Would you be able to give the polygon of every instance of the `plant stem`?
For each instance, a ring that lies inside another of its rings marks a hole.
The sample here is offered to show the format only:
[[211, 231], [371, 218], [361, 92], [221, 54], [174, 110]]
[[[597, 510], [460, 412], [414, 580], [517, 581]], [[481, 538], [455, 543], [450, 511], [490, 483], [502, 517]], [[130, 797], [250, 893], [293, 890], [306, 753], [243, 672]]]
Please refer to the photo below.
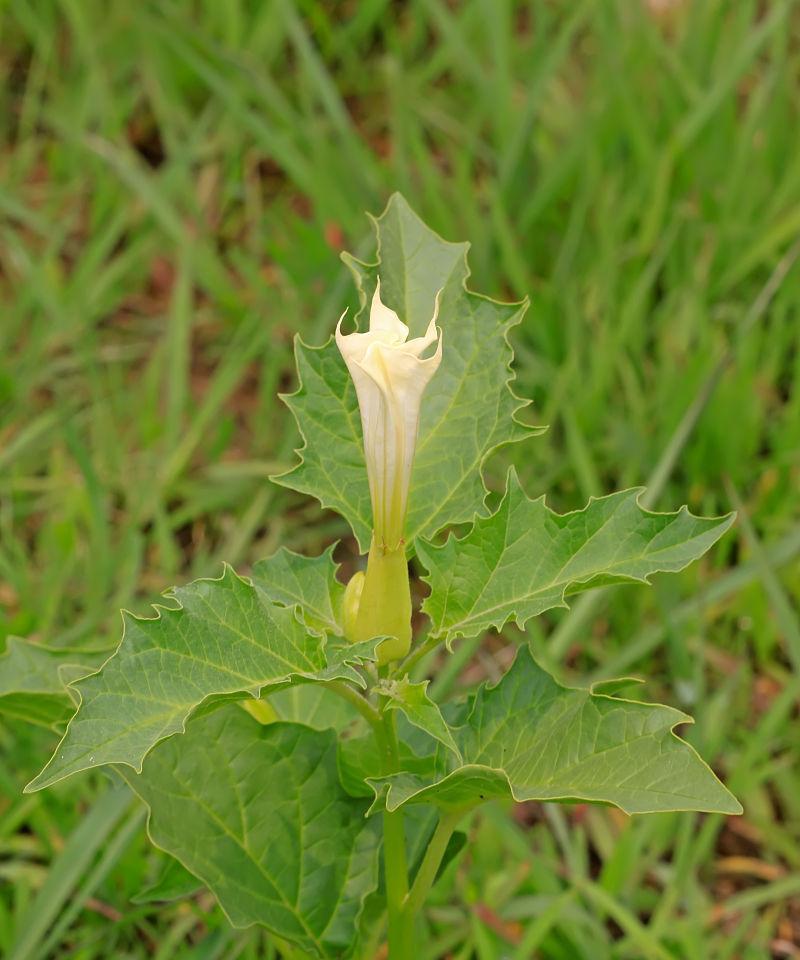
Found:
[[366, 574], [358, 596], [358, 608], [351, 639], [357, 641], [383, 636], [387, 638], [378, 649], [378, 663], [382, 666], [402, 658], [408, 653], [411, 642], [411, 602], [408, 569], [404, 543], [391, 549], [379, 544], [374, 535], [368, 557]]
[[432, 887], [454, 829], [465, 812], [460, 809], [455, 811], [442, 812], [439, 822], [427, 849], [413, 885], [406, 898], [403, 909], [407, 925], [411, 930], [416, 913], [421, 909], [429, 892]]
[[[408, 871], [403, 811], [399, 810], [391, 812], [387, 810], [383, 814], [384, 834], [384, 862], [388, 923], [389, 960], [411, 960], [410, 926], [406, 924], [404, 906], [408, 893]], [[382, 714], [383, 726], [382, 733], [385, 747], [384, 766], [386, 773], [397, 772], [399, 763], [394, 711], [386, 710]]]
[[389, 960], [410, 960], [411, 956], [404, 907], [408, 893], [408, 882], [405, 834], [402, 810], [391, 812], [385, 811], [383, 815], [384, 831], [384, 857], [388, 923]]
[[435, 649], [442, 641], [441, 637], [429, 635], [426, 639], [415, 648], [402, 662], [398, 670], [398, 674], [402, 675], [411, 673], [412, 669], [416, 666], [418, 662]]
[[367, 699], [342, 681], [334, 680], [326, 683], [330, 690], [349, 702], [367, 721], [376, 733], [382, 734], [382, 718], [376, 709], [369, 703]]

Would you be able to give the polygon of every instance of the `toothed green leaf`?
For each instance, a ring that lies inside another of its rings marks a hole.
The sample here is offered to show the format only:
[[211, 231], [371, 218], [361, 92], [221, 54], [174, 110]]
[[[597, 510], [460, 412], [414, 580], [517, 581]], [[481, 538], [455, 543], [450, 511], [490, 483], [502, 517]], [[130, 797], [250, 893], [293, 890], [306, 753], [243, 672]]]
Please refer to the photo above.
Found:
[[176, 859], [169, 856], [158, 879], [131, 898], [132, 902], [139, 904], [162, 903], [188, 898], [203, 888], [203, 884]]
[[355, 645], [325, 641], [320, 635], [310, 634], [293, 609], [273, 603], [262, 586], [244, 581], [227, 566], [219, 580], [198, 580], [173, 591], [167, 598], [173, 605], [160, 607], [153, 619], [138, 618], [126, 613], [123, 639], [118, 650], [97, 673], [74, 684], [83, 702], [49, 764], [27, 787], [28, 791], [39, 789], [79, 771], [105, 763], [126, 763], [138, 770], [147, 752], [159, 741], [181, 730], [192, 712], [212, 698], [250, 695], [256, 697], [263, 689], [296, 680], [348, 679], [364, 684], [354, 665], [373, 658], [379, 640]]
[[[485, 488], [481, 471], [485, 458], [500, 445], [520, 440], [537, 432], [516, 420], [517, 411], [526, 404], [510, 390], [512, 352], [506, 338], [510, 328], [521, 320], [527, 304], [501, 304], [465, 290], [467, 243], [447, 243], [421, 222], [401, 196], [396, 194], [375, 223], [378, 241], [378, 263], [362, 264], [351, 257], [345, 258], [355, 276], [362, 305], [370, 299], [380, 274], [383, 299], [418, 336], [430, 321], [437, 292], [441, 289], [439, 321], [443, 336], [442, 362], [425, 392], [411, 484], [406, 532], [409, 543], [416, 536], [431, 536], [446, 525], [467, 520], [484, 511]], [[275, 480], [284, 485], [313, 496], [348, 519], [363, 552], [369, 548], [371, 525], [371, 509], [364, 462], [360, 419], [354, 387], [334, 340], [317, 349], [297, 341], [296, 354], [300, 386], [287, 400], [304, 440], [299, 464]], [[331, 316], [331, 331], [337, 318]]]
[[303, 620], [309, 629], [342, 635], [342, 605], [345, 587], [336, 578], [337, 565], [332, 557], [334, 546], [330, 546], [321, 556], [308, 558], [281, 547], [273, 556], [254, 564], [251, 580], [273, 601], [288, 606], [296, 605], [299, 609]]
[[430, 762], [435, 763], [437, 772], [434, 776], [412, 771], [370, 780], [377, 794], [376, 806], [393, 810], [408, 803], [433, 803], [443, 808], [466, 808], [496, 797], [512, 797], [518, 801], [583, 801], [613, 804], [628, 813], [691, 810], [736, 814], [742, 808], [688, 743], [673, 735], [673, 728], [692, 719], [671, 707], [619, 699], [587, 690], [564, 687], [537, 665], [528, 647], [521, 648], [513, 666], [496, 686], [480, 687], [465, 725], [454, 732], [464, 763], [458, 763], [450, 752], [431, 742]]
[[174, 737], [157, 747], [144, 761], [141, 776], [124, 767], [121, 773], [150, 809], [149, 832], [154, 842], [178, 860], [214, 893], [233, 924], [241, 928], [257, 922], [316, 958], [340, 958], [349, 954], [364, 899], [377, 885], [379, 819], [365, 819], [367, 802], [349, 797], [338, 782], [335, 734], [291, 723], [260, 724], [235, 704], [226, 704], [209, 715], [191, 720], [183, 736]]
[[552, 512], [543, 499], [529, 500], [511, 470], [504, 498], [493, 515], [476, 519], [470, 532], [461, 539], [452, 536], [440, 546], [427, 541], [416, 541], [417, 555], [429, 572], [424, 578], [432, 590], [422, 606], [432, 621], [434, 633], [451, 641], [458, 636], [471, 637], [491, 628], [499, 629], [511, 618], [522, 628], [531, 617], [553, 607], [565, 606], [565, 596], [600, 585], [633, 581], [646, 582], [652, 573], [681, 570], [704, 553], [732, 525], [733, 515], [720, 518], [698, 518], [683, 508], [675, 513], [651, 513], [637, 503], [641, 490], [634, 489], [591, 500], [584, 509], [562, 515]]
[[389, 698], [388, 708], [400, 710], [411, 724], [425, 732], [451, 750], [460, 758], [458, 747], [454, 739], [450, 728], [442, 715], [438, 705], [428, 697], [427, 689], [429, 681], [413, 682], [406, 677], [401, 679], [387, 682], [381, 688], [381, 692]]

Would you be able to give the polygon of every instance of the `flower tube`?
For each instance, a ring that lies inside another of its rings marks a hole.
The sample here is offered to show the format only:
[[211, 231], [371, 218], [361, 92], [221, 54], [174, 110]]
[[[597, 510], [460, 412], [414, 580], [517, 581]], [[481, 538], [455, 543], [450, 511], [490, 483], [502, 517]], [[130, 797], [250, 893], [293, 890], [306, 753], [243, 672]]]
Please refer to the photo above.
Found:
[[[423, 392], [441, 362], [441, 337], [436, 325], [438, 302], [437, 296], [433, 316], [424, 336], [408, 340], [408, 329], [395, 312], [381, 302], [379, 280], [371, 304], [369, 332], [345, 335], [341, 331], [342, 318], [337, 326], [336, 341], [356, 387], [363, 430], [364, 447], [373, 513], [373, 532], [378, 545], [393, 551], [401, 544]], [[420, 355], [434, 342], [438, 344], [435, 353], [426, 359]]]

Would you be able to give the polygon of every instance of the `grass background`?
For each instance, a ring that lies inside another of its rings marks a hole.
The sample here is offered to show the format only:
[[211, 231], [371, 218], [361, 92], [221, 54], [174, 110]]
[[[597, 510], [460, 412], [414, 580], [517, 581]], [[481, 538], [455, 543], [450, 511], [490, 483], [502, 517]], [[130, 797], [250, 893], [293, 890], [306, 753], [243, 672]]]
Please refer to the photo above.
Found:
[[[0, 5], [0, 412], [0, 630], [60, 647], [114, 647], [122, 604], [141, 612], [169, 584], [216, 573], [223, 558], [242, 570], [283, 543], [309, 554], [348, 532], [338, 518], [266, 481], [291, 462], [296, 430], [275, 392], [293, 388], [292, 335], [321, 343], [354, 293], [338, 251], [372, 252], [366, 209], [377, 213], [396, 189], [448, 240], [471, 239], [472, 287], [491, 296], [532, 298], [527, 318], [514, 334], [519, 394], [534, 397], [536, 419], [551, 431], [497, 457], [488, 471], [494, 488], [514, 461], [528, 490], [562, 511], [623, 486], [647, 484], [656, 509], [739, 510], [739, 523], [703, 562], [650, 588], [616, 588], [538, 622], [531, 632], [542, 655], [570, 680], [637, 674], [648, 678], [643, 695], [686, 708], [698, 721], [688, 735], [745, 804], [744, 818], [670, 815], [633, 819], [596, 807], [491, 806], [473, 819], [468, 852], [449, 870], [430, 907], [421, 958], [663, 959], [800, 957], [800, 498], [800, 162], [800, 5], [796, 2], [587, 0], [358, 0], [161, 0], [4, 0]], [[51, 733], [5, 718], [0, 724], [0, 955], [11, 958], [248, 958], [277, 956], [264, 933], [232, 931], [208, 895], [163, 907], [130, 902], [161, 866], [144, 836], [142, 813], [95, 774], [25, 798], [19, 792], [55, 744]], [[518, 639], [512, 631], [459, 650], [436, 674], [440, 693], [453, 692], [502, 668]]]

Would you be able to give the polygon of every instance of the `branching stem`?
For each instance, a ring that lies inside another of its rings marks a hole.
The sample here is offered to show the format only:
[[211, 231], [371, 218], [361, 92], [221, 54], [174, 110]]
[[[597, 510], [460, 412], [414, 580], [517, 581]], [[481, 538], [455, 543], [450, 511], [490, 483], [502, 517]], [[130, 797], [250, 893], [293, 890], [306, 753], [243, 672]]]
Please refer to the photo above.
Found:
[[335, 680], [327, 682], [328, 688], [342, 698], [348, 701], [367, 721], [377, 735], [382, 733], [382, 718], [378, 711], [369, 703], [367, 699], [343, 681]]
[[[383, 813], [384, 833], [384, 860], [388, 923], [389, 960], [412, 960], [411, 925], [407, 924], [404, 907], [408, 893], [408, 870], [403, 811], [399, 810], [391, 812], [387, 810]], [[399, 758], [394, 711], [385, 709], [382, 715], [383, 752], [384, 769], [387, 774], [395, 772], [399, 769]], [[381, 737], [378, 741], [381, 747]]]
[[433, 636], [429, 635], [424, 642], [419, 645], [402, 661], [398, 670], [398, 675], [410, 674], [413, 667], [429, 653], [435, 649], [442, 641], [441, 636]]
[[442, 812], [438, 825], [429, 844], [413, 885], [405, 900], [403, 911], [407, 925], [412, 929], [415, 916], [423, 906], [426, 898], [432, 887], [454, 829], [465, 811], [460, 810]]

